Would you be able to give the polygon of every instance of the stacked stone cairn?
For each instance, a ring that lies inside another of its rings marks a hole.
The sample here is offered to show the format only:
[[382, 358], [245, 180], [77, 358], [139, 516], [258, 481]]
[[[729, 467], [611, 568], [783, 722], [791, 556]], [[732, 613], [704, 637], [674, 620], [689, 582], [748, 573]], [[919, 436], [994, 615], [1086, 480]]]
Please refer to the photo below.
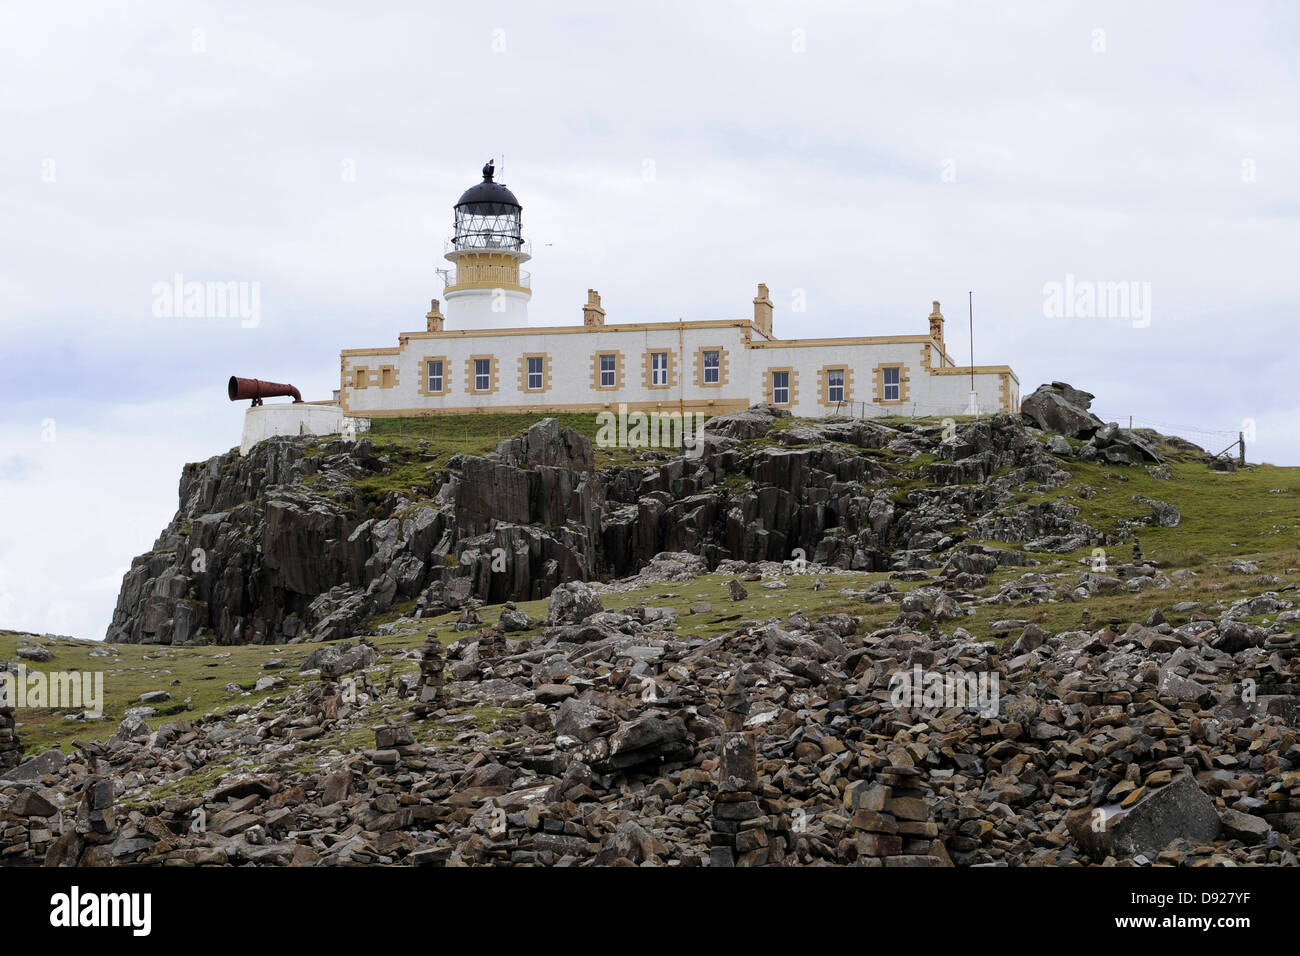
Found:
[[722, 705], [725, 729], [721, 737], [721, 752], [718, 764], [718, 790], [714, 799], [710, 838], [710, 865], [724, 867], [776, 864], [784, 860], [787, 838], [778, 828], [780, 819], [765, 812], [765, 804], [771, 807], [771, 801], [762, 799], [754, 734], [743, 729], [750, 707], [745, 670], [741, 667], [723, 692]]
[[[17, 731], [12, 701], [6, 699], [7, 682], [0, 680], [0, 776], [5, 771], [18, 765], [24, 752]], [[0, 674], [6, 673], [7, 665], [0, 661]]]
[[[114, 807], [114, 785], [110, 778], [95, 775], [88, 778], [82, 790], [82, 796], [75, 817], [75, 828], [65, 836], [71, 837], [71, 845], [66, 848], [66, 862], [70, 863], [80, 857], [76, 865], [108, 866], [113, 860], [111, 846], [117, 837], [117, 822]], [[84, 852], [77, 851], [84, 846]]]
[[420, 664], [420, 675], [416, 690], [416, 703], [412, 709], [413, 715], [422, 720], [440, 708], [445, 678], [445, 660], [443, 647], [435, 631], [430, 631], [422, 648], [422, 656]]
[[48, 849], [52, 844], [60, 826], [58, 809], [36, 789], [25, 789], [13, 800], [0, 818], [0, 866], [39, 866], [44, 860]]
[[861, 866], [952, 866], [938, 834], [938, 828], [926, 798], [921, 772], [914, 767], [890, 766], [877, 771], [875, 781], [857, 780], [845, 789], [844, 807], [851, 815], [848, 829], [840, 848], [842, 860], [856, 857], [855, 864]]

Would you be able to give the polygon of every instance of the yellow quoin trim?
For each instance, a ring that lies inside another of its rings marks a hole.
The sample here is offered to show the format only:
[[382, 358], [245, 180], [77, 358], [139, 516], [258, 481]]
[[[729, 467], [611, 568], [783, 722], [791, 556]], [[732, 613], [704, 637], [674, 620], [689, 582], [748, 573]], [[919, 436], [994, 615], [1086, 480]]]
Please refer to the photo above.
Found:
[[[694, 358], [694, 386], [700, 388], [721, 388], [727, 386], [729, 382], [729, 351], [721, 345], [706, 345], [696, 350]], [[719, 352], [719, 366], [718, 373], [720, 379], [716, 382], [705, 382], [704, 357], [704, 352]]]
[[[551, 360], [548, 353], [527, 353], [519, 357], [518, 364], [518, 370], [519, 376], [518, 385], [521, 392], [533, 394], [540, 394], [549, 390], [551, 383]], [[542, 384], [540, 388], [528, 388], [528, 360], [532, 358], [540, 358], [542, 362]]]
[[[898, 362], [879, 363], [873, 371], [874, 400], [876, 404], [889, 405], [896, 405], [905, 403], [909, 397], [909, 389], [908, 384], [910, 379], [906, 364]], [[899, 399], [888, 400], [884, 399], [884, 376], [882, 371], [887, 368], [899, 368]]]
[[[441, 397], [451, 392], [451, 364], [446, 355], [426, 355], [421, 358], [420, 364], [419, 391], [421, 395], [428, 397]], [[428, 363], [432, 361], [440, 361], [442, 365], [442, 388], [438, 391], [431, 391], [428, 387]]]
[[844, 372], [844, 402], [852, 402], [853, 388], [853, 368], [846, 363], [824, 365], [818, 372], [818, 400], [821, 405], [831, 408], [835, 407], [838, 403], [830, 401], [828, 396], [829, 382], [829, 372], [838, 370]]
[[[612, 391], [621, 389], [624, 385], [625, 377], [625, 357], [622, 351], [613, 349], [601, 349], [592, 354], [590, 366], [591, 370], [591, 389], [599, 391]], [[601, 376], [600, 361], [602, 356], [615, 356], [615, 381], [613, 385], [605, 386], [601, 384]]]
[[[774, 406], [786, 408], [794, 406], [798, 399], [798, 371], [791, 366], [781, 366], [779, 367], [769, 367], [764, 374], [764, 394], [766, 403]], [[789, 393], [787, 402], [779, 403], [775, 401], [774, 390], [773, 374], [779, 372], [789, 372]]]
[[[642, 384], [644, 388], [655, 390], [676, 388], [678, 384], [678, 357], [676, 352], [669, 348], [652, 348], [643, 351], [642, 369], [643, 373]], [[653, 385], [653, 369], [652, 358], [653, 354], [667, 354], [667, 380], [666, 384]]]
[[[495, 356], [490, 354], [478, 354], [469, 356], [465, 361], [466, 373], [466, 392], [479, 395], [495, 394], [499, 390], [498, 375], [498, 362]], [[488, 389], [480, 389], [476, 387], [475, 363], [479, 360], [487, 360], [489, 364], [489, 372], [490, 380]]]

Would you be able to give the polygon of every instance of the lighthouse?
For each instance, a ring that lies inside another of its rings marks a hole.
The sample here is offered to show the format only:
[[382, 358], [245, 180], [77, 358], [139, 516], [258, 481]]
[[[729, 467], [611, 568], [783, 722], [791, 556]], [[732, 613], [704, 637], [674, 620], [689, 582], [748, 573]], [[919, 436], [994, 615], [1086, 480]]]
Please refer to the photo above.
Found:
[[454, 270], [443, 270], [446, 307], [446, 330], [451, 331], [521, 328], [528, 326], [527, 308], [531, 295], [529, 274], [519, 267], [530, 259], [529, 246], [521, 236], [522, 207], [511, 190], [495, 180], [494, 161], [489, 161], [482, 169], [482, 180], [464, 192], [454, 207], [454, 235], [446, 244], [445, 258], [453, 264]]
[[[945, 349], [943, 316], [936, 301], [926, 324], [909, 328], [903, 334], [821, 339], [777, 337], [774, 297], [766, 284], [757, 284], [751, 317], [679, 318], [673, 321], [621, 321], [617, 295], [606, 302], [594, 286], [565, 292], [569, 302], [547, 313], [560, 321], [530, 324], [531, 279], [522, 269], [531, 254], [522, 234], [522, 206], [489, 160], [481, 176], [454, 204], [454, 229], [444, 248], [444, 298], [432, 300], [419, 329], [397, 333], [398, 345], [341, 350], [335, 415], [349, 423], [375, 418], [473, 414], [640, 413], [683, 417], [692, 413], [714, 416], [764, 403], [803, 417], [963, 415], [971, 389], [977, 392], [981, 415], [993, 409], [1012, 413], [1019, 405], [1019, 380], [1009, 366], [958, 367]], [[305, 420], [313, 403], [250, 408], [250, 417], [283, 416], [286, 430], [297, 425], [317, 435], [321, 426]], [[272, 432], [245, 430], [255, 438]]]

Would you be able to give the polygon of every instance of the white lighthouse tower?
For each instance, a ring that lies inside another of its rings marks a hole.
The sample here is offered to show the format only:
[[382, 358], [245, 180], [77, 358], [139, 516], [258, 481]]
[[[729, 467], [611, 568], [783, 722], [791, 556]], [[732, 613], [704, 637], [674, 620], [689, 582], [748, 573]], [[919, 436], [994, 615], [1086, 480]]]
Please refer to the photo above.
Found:
[[531, 295], [529, 274], [519, 267], [530, 258], [529, 246], [521, 237], [521, 206], [513, 193], [504, 185], [494, 181], [494, 163], [490, 160], [482, 169], [483, 181], [466, 190], [455, 206], [454, 235], [446, 244], [445, 257], [456, 269], [444, 273], [447, 330], [520, 328], [528, 326], [527, 308]]

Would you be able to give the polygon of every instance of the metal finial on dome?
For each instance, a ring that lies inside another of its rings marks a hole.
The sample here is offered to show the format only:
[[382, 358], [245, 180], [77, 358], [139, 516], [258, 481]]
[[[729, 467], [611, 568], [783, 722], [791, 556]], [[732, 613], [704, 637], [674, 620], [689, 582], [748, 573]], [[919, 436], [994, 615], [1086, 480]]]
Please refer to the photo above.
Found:
[[485, 182], [492, 182], [494, 175], [494, 160], [490, 159], [483, 167], [482, 172], [483, 178]]

